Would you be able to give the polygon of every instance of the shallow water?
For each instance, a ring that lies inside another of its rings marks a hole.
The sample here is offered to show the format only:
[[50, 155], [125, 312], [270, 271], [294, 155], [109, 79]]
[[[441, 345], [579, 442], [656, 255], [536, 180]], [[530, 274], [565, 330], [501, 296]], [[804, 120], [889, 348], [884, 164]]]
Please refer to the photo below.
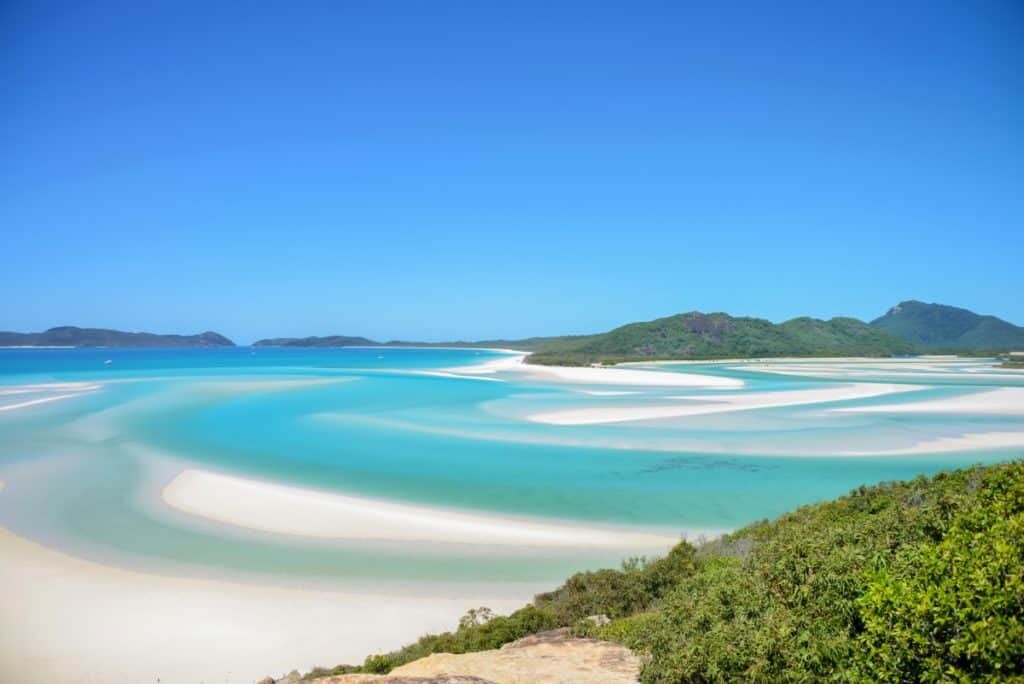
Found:
[[[656, 369], [743, 379], [741, 391], [661, 387], [617, 388], [546, 381], [511, 372], [488, 376], [451, 377], [430, 372], [495, 359], [498, 352], [448, 349], [233, 349], [205, 350], [0, 350], [0, 407], [70, 393], [74, 396], [0, 412], [0, 524], [37, 541], [103, 562], [180, 574], [267, 578], [298, 583], [387, 583], [397, 591], [417, 583], [502, 585], [557, 581], [573, 570], [617, 563], [627, 552], [476, 547], [472, 545], [311, 540], [242, 530], [170, 510], [160, 499], [160, 489], [185, 467], [197, 467], [320, 489], [451, 508], [645, 528], [690, 536], [730, 529], [868, 484], [964, 465], [1020, 457], [1022, 449], [994, 449], [892, 456], [836, 456], [839, 452], [893, 450], [960, 434], [1024, 432], [1020, 414], [844, 413], [836, 408], [909, 403], [1024, 385], [1024, 375], [994, 369], [991, 360], [920, 360], [900, 362], [797, 362], [772, 364], [770, 373], [756, 363], [659, 365]], [[913, 384], [913, 390], [873, 398], [736, 411], [668, 419], [579, 426], [541, 424], [527, 419], [538, 412], [582, 407], [684, 404], [722, 395], [829, 388], [854, 382]], [[91, 391], [33, 388], [29, 385], [72, 382], [99, 384]], [[594, 395], [594, 390], [633, 392], [627, 395]]]

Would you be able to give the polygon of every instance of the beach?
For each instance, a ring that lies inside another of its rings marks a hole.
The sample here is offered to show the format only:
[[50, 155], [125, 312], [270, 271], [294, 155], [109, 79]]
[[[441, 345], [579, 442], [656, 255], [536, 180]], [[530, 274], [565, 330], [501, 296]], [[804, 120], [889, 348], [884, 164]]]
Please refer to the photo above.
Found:
[[708, 538], [868, 481], [906, 477], [980, 459], [996, 460], [1024, 446], [1020, 421], [1024, 391], [981, 363], [946, 360], [812, 360], [607, 367], [553, 367], [527, 364], [519, 351], [372, 349], [307, 352], [260, 349], [260, 367], [169, 370], [160, 354], [144, 369], [45, 374], [0, 386], [0, 444], [12, 458], [0, 462], [0, 590], [0, 681], [73, 681], [250, 682], [269, 675], [352, 662], [454, 626], [470, 607], [509, 613], [578, 570], [618, 565], [624, 557], [661, 555], [681, 538]]
[[692, 387], [725, 389], [743, 387], [743, 380], [696, 374], [643, 370], [615, 367], [582, 367], [552, 366], [524, 363], [528, 354], [510, 351], [507, 357], [470, 366], [448, 368], [448, 372], [459, 375], [470, 375], [512, 373], [538, 380], [577, 384], [620, 385], [639, 387]]
[[266, 585], [172, 577], [134, 572], [81, 560], [41, 546], [0, 528], [0, 580], [4, 608], [0, 613], [0, 681], [25, 683], [62, 681], [101, 684], [116, 682], [159, 682], [165, 684], [205, 682], [250, 683], [269, 675], [277, 676], [297, 668], [361, 661], [367, 654], [394, 648], [427, 632], [449, 630], [469, 607], [485, 605], [503, 614], [522, 606], [531, 596], [515, 598], [474, 594], [471, 588], [463, 596], [431, 597], [365, 592], [352, 593], [297, 590]]

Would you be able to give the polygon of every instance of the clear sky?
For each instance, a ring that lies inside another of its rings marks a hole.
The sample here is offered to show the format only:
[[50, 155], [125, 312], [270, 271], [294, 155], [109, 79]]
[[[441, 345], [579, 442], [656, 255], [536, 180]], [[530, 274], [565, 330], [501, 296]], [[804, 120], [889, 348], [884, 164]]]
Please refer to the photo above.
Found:
[[339, 333], [414, 339], [483, 338], [598, 331], [626, 322], [697, 309], [782, 320], [799, 315], [876, 317], [899, 300], [913, 298], [959, 305], [1024, 324], [1024, 4], [1019, 1], [834, 2], [346, 2], [307, 3], [69, 2], [13, 1], [0, 4], [0, 330], [38, 330], [61, 323], [182, 333], [214, 328], [244, 343], [263, 336]]

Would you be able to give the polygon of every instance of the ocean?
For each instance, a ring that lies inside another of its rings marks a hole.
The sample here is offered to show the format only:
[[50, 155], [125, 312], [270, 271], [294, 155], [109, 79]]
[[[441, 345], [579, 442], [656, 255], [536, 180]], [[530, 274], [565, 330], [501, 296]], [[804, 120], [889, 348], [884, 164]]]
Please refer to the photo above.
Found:
[[[459, 369], [505, 357], [491, 350], [386, 348], [301, 349], [240, 347], [220, 349], [0, 349], [0, 525], [43, 545], [105, 564], [168, 574], [330, 587], [370, 586], [396, 592], [421, 590], [425, 583], [441, 593], [471, 584], [512, 592], [557, 583], [576, 570], [617, 565], [637, 548], [567, 548], [408, 540], [289, 535], [213, 520], [167, 506], [160, 493], [182, 470], [195, 469], [297, 488], [478, 515], [697, 539], [843, 494], [858, 485], [910, 478], [948, 468], [1021, 456], [1013, 436], [1024, 430], [1017, 410], [957, 408], [956, 401], [998, 390], [1024, 391], [1024, 377], [994, 368], [992, 360], [812, 361], [659, 365], [648, 370], [743, 381], [742, 387], [629, 386], [615, 382], [612, 369], [607, 384], [517, 372], [465, 373]], [[558, 424], [562, 412], [704, 406], [730, 403], [731, 409], [649, 420]], [[885, 390], [876, 396], [841, 399], [845, 387], [877, 386]], [[976, 435], [1011, 435], [1009, 446], [994, 447]], [[905, 406], [952, 402], [951, 409], [907, 411]], [[653, 555], [668, 548], [641, 549]]]

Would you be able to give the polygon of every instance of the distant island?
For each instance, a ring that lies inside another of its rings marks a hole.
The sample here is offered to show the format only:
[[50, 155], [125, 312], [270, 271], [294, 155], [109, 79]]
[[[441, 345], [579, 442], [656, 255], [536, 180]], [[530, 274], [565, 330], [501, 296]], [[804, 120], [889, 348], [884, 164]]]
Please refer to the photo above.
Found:
[[346, 346], [495, 347], [531, 352], [528, 363], [551, 365], [609, 364], [629, 361], [779, 357], [897, 356], [939, 351], [958, 352], [993, 352], [1024, 348], [1024, 329], [992, 316], [983, 316], [955, 307], [906, 300], [870, 324], [851, 317], [837, 317], [827, 321], [803, 316], [778, 324], [762, 319], [693, 311], [644, 322], [636, 322], [599, 334], [499, 340], [437, 342], [375, 341], [364, 337], [344, 336], [263, 339], [253, 346], [312, 347], [341, 347]]
[[208, 331], [193, 335], [159, 334], [144, 332], [125, 332], [116, 330], [96, 328], [82, 328], [71, 326], [62, 326], [35, 333], [0, 332], [0, 347], [81, 347], [86, 348], [109, 347], [133, 348], [232, 347], [236, 345], [231, 340], [219, 333]]
[[[708, 360], [734, 358], [807, 357], [886, 357], [930, 353], [969, 353], [998, 355], [1024, 350], [1024, 328], [993, 316], [981, 315], [961, 308], [912, 300], [899, 303], [870, 324], [849, 316], [822, 320], [804, 316], [776, 324], [764, 319], [694, 311], [626, 325], [597, 334], [468, 341], [423, 342], [399, 340], [380, 342], [361, 336], [344, 335], [265, 338], [252, 343], [256, 347], [332, 348], [358, 346], [500, 348], [529, 352], [528, 363], [547, 365], [583, 365], [662, 360]], [[0, 332], [0, 347], [229, 347], [235, 344], [223, 335], [210, 331], [194, 335], [170, 335], [65, 326], [38, 333]]]
[[333, 335], [320, 337], [313, 336], [301, 338], [273, 338], [257, 340], [252, 346], [257, 347], [314, 347], [325, 348], [371, 346], [381, 346], [383, 344], [363, 337], [353, 336]]
[[299, 338], [284, 337], [261, 339], [254, 342], [251, 346], [258, 347], [310, 347], [327, 348], [350, 347], [420, 347], [435, 348], [444, 347], [467, 348], [498, 348], [530, 351], [536, 348], [539, 344], [550, 341], [575, 339], [583, 336], [551, 337], [536, 337], [517, 340], [508, 340], [502, 339], [469, 341], [463, 340], [434, 342], [401, 340], [377, 341], [360, 336], [330, 335], [328, 336], [311, 336]]

